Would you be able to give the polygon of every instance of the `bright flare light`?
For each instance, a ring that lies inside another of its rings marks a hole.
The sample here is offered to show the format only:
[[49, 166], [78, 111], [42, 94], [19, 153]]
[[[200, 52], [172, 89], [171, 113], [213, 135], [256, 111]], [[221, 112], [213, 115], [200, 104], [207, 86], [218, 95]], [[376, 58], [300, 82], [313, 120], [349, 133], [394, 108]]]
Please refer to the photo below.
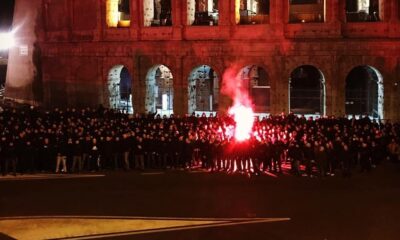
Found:
[[244, 141], [249, 139], [251, 134], [254, 122], [254, 113], [252, 108], [251, 107], [247, 107], [239, 103], [233, 106], [233, 107], [229, 109], [229, 114], [232, 115], [236, 123], [235, 134], [235, 139], [238, 141]]
[[12, 48], [15, 44], [15, 42], [14, 37], [12, 32], [8, 32], [10, 33], [0, 33], [0, 50], [6, 50]]

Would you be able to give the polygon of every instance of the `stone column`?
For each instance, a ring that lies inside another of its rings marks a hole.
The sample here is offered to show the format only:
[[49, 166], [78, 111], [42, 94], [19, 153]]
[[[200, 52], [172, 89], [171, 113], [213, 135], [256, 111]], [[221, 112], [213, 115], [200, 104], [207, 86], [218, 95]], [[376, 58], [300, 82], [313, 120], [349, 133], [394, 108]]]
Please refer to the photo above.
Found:
[[180, 66], [175, 68], [174, 77], [174, 114], [182, 116], [188, 112], [188, 95], [187, 97], [188, 82], [186, 78], [186, 76], [184, 76], [184, 60], [185, 59], [181, 58], [176, 60], [177, 65], [175, 66]]
[[16, 0], [15, 3], [13, 25], [14, 37], [16, 40], [16, 45], [9, 50], [8, 70], [7, 71], [5, 97], [24, 102], [35, 104], [41, 103], [43, 97], [42, 93], [41, 58], [41, 54], [39, 46], [39, 37], [40, 33], [38, 29], [43, 29], [42, 22], [42, 0]]

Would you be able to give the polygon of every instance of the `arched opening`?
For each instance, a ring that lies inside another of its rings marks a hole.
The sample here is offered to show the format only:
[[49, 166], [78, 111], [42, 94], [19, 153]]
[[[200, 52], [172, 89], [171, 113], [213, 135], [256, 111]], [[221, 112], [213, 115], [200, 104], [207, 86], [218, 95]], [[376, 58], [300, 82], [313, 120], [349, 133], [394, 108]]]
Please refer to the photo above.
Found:
[[172, 26], [172, 9], [171, 0], [144, 0], [143, 4], [144, 16], [144, 26], [147, 27], [170, 26]]
[[383, 118], [384, 89], [383, 86], [383, 78], [378, 70], [370, 66], [359, 66], [352, 69], [348, 75], [346, 79], [346, 114], [349, 115], [357, 115], [355, 116], [365, 115], [369, 116], [373, 118]]
[[131, 22], [130, 7], [130, 0], [107, 0], [106, 5], [106, 18], [107, 26], [110, 27], [130, 27]]
[[209, 113], [214, 113], [218, 111], [219, 97], [219, 79], [217, 73], [211, 67], [206, 65], [203, 65], [196, 68], [191, 72], [188, 81], [189, 81], [188, 88], [189, 98], [188, 110], [189, 114], [196, 113], [196, 114]]
[[383, 0], [346, 0], [346, 21], [349, 22], [376, 22], [380, 21], [383, 16], [383, 11], [384, 9], [383, 4]]
[[235, 1], [236, 7], [236, 23], [241, 25], [256, 24], [265, 24], [269, 23], [270, 17], [269, 18], [270, 10], [270, 0], [237, 0]]
[[289, 0], [289, 22], [292, 23], [313, 23], [324, 22], [325, 20], [325, 10], [326, 12], [325, 0]]
[[188, 25], [207, 26], [211, 26], [218, 25], [219, 18], [218, 1], [219, 0], [188, 0], [187, 5], [187, 23]]
[[132, 114], [134, 110], [133, 111], [132, 98], [132, 78], [128, 70], [125, 66], [121, 65], [116, 65], [109, 71], [108, 80], [109, 105], [110, 108], [126, 113]]
[[145, 105], [147, 113], [156, 113], [162, 115], [169, 115], [173, 114], [173, 103], [174, 97], [173, 80], [173, 76], [170, 70], [167, 66], [163, 65], [156, 65], [150, 69], [147, 75], [146, 80], [146, 94]]
[[321, 71], [315, 67], [310, 65], [304, 65], [297, 68], [291, 73], [289, 81], [289, 90], [290, 102], [290, 111], [296, 114], [317, 115], [326, 115], [326, 109], [325, 94], [326, 96], [325, 80], [323, 75]]
[[270, 80], [268, 74], [265, 69], [259, 66], [255, 65], [250, 65], [245, 67], [240, 71], [239, 75], [239, 79], [245, 82], [242, 84], [249, 89], [249, 95], [253, 101], [254, 107], [254, 111], [257, 113], [266, 113], [270, 112]]

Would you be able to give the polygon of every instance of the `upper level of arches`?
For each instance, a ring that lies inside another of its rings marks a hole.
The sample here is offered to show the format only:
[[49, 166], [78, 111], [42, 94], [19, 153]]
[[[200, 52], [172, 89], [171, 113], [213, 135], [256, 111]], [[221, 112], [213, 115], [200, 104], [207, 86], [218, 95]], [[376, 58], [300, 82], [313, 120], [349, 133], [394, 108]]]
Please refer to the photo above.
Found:
[[350, 37], [381, 38], [400, 38], [400, 3], [396, 0], [250, 0], [138, 0], [89, 0], [85, 1], [51, 0], [43, 0], [44, 8], [44, 30], [47, 34], [47, 41], [72, 40], [66, 38], [75, 37], [79, 41], [95, 40], [99, 41], [106, 40], [162, 40], [235, 39], [271, 39], [284, 37], [289, 38], [331, 38]]

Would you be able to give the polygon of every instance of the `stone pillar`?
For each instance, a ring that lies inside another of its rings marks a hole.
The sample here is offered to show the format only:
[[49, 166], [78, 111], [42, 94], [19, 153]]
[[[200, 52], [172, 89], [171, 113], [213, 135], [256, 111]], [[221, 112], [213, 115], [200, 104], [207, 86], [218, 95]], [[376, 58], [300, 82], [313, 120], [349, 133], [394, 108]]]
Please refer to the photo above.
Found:
[[338, 17], [340, 22], [345, 23], [346, 21], [346, 1], [343, 0], [338, 2]]
[[333, 0], [329, 1], [329, 0], [326, 3], [326, 22], [329, 23], [336, 23], [340, 22], [340, 11], [344, 11], [344, 8], [341, 8], [341, 4], [339, 0]]
[[[276, 97], [277, 102], [276, 103], [276, 108], [278, 113], [285, 112], [283, 113], [288, 113], [290, 110], [290, 89], [289, 89], [291, 78], [291, 73], [294, 69], [289, 68], [287, 64], [282, 64], [281, 72], [282, 73], [278, 75], [277, 83], [276, 87], [277, 87], [278, 94]], [[282, 60], [282, 63], [286, 63], [287, 61], [285, 56]]]
[[173, 40], [182, 40], [182, 26], [186, 24], [186, 22], [184, 22], [185, 17], [182, 15], [184, 15], [186, 11], [186, 7], [187, 6], [183, 5], [182, 1], [178, 0], [171, 0], [172, 15], [173, 35]]
[[34, 104], [39, 104], [42, 102], [43, 98], [41, 66], [41, 55], [39, 45], [39, 29], [43, 29], [42, 22], [42, 0], [16, 0], [15, 3], [13, 25], [14, 37], [16, 40], [16, 44], [9, 52], [9, 59], [7, 72], [5, 97], [23, 102], [26, 102]]
[[175, 69], [174, 76], [174, 113], [181, 116], [185, 115], [188, 111], [188, 98], [187, 94], [188, 90], [188, 82], [186, 78], [187, 76], [184, 75], [184, 62], [183, 58], [181, 58], [176, 60], [176, 66], [180, 66]]

